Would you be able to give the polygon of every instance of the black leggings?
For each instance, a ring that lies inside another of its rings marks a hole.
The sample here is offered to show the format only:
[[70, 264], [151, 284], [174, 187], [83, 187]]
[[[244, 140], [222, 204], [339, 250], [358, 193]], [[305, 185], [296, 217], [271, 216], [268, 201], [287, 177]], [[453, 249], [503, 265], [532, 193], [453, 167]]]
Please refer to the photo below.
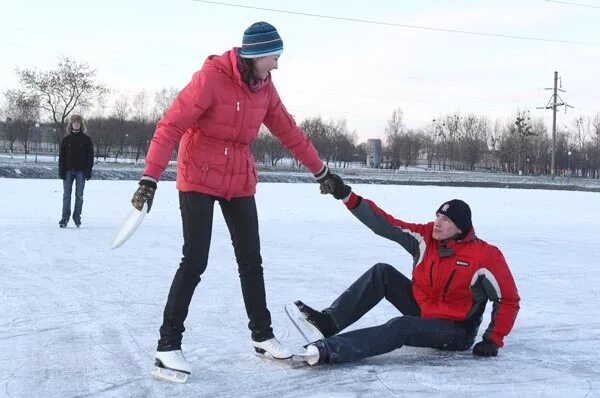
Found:
[[249, 322], [248, 326], [253, 340], [260, 341], [273, 337], [270, 314], [267, 308], [263, 274], [256, 204], [253, 196], [234, 198], [230, 201], [197, 192], [180, 192], [179, 196], [184, 239], [182, 260], [172, 282], [164, 312], [158, 345], [158, 351], [180, 349], [185, 320], [194, 291], [207, 265], [212, 231], [214, 202], [218, 201], [229, 230], [237, 262], [244, 302]]

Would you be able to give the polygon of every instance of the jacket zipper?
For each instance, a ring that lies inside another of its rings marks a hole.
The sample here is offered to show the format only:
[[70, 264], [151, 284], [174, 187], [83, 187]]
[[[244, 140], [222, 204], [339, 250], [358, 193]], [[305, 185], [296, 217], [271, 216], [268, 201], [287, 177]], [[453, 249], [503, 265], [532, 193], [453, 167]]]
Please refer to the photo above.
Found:
[[[233, 128], [236, 129], [237, 127], [240, 109], [240, 100], [238, 99], [235, 106], [236, 108], [236, 113], [233, 125]], [[228, 197], [232, 189], [232, 178], [229, 183], [229, 185], [225, 190], [225, 197]], [[229, 148], [225, 146], [224, 151], [224, 155], [228, 157]], [[233, 154], [233, 161], [235, 162], [235, 151]], [[235, 163], [231, 166], [234, 168], [234, 172], [235, 170]], [[229, 163], [229, 160], [226, 161], [226, 166], [225, 166], [227, 169], [227, 163]]]
[[453, 270], [451, 273], [449, 278], [447, 282], [444, 287], [442, 300], [443, 300], [444, 303], [446, 300], [446, 295], [453, 278], [456, 271], [457, 270]]
[[430, 273], [429, 277], [430, 281], [430, 285], [433, 289], [433, 269], [435, 262], [432, 262], [430, 268]]

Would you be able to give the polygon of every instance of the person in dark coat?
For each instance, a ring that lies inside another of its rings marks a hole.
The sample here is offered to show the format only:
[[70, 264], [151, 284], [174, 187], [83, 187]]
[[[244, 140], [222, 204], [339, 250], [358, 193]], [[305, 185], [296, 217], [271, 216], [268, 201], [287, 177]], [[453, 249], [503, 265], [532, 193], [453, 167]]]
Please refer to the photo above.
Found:
[[59, 176], [63, 181], [63, 199], [62, 216], [59, 222], [60, 228], [66, 228], [71, 214], [71, 200], [73, 183], [75, 180], [75, 204], [73, 212], [73, 220], [76, 226], [80, 228], [81, 222], [81, 215], [83, 203], [83, 197], [85, 182], [91, 178], [94, 161], [94, 153], [93, 144], [91, 138], [85, 134], [86, 128], [83, 118], [79, 115], [72, 115], [66, 129], [67, 133], [61, 141], [59, 156]]

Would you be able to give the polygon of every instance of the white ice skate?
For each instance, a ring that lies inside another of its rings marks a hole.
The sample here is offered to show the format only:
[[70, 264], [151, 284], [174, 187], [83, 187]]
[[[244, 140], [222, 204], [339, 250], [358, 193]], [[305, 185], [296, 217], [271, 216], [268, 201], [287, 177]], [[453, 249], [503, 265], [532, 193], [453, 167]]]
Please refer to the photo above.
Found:
[[155, 368], [152, 373], [153, 377], [158, 380], [168, 381], [178, 383], [185, 383], [191, 373], [191, 367], [185, 358], [181, 350], [175, 350], [171, 351], [157, 351], [155, 357]]
[[308, 365], [313, 366], [319, 363], [320, 357], [320, 353], [317, 347], [316, 346], [311, 344], [307, 346], [305, 352], [301, 354], [295, 355], [297, 358], [302, 360], [308, 364]]
[[285, 305], [284, 309], [289, 318], [292, 322], [296, 328], [305, 339], [307, 343], [311, 343], [324, 338], [323, 333], [314, 325], [309, 321], [304, 313], [300, 311], [296, 304], [292, 304], [288, 305]]
[[257, 355], [263, 356], [270, 359], [276, 359], [280, 360], [292, 358], [293, 354], [289, 349], [285, 347], [275, 338], [272, 338], [261, 342], [252, 341], [255, 350]]

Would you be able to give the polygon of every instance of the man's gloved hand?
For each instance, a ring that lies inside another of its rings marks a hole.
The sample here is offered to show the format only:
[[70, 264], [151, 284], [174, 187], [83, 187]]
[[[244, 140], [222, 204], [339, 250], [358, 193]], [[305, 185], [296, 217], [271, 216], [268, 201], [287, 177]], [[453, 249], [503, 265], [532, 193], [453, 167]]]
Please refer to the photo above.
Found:
[[478, 356], [483, 356], [488, 357], [493, 356], [497, 356], [498, 352], [498, 346], [490, 340], [484, 339], [482, 341], [476, 344], [473, 348], [473, 355]]
[[329, 193], [333, 194], [334, 198], [340, 200], [345, 198], [349, 196], [351, 192], [351, 187], [345, 184], [341, 177], [335, 174], [330, 174], [328, 181], [329, 189]]
[[139, 187], [134, 194], [131, 201], [132, 205], [138, 210], [142, 210], [144, 203], [148, 203], [148, 212], [150, 212], [155, 192], [157, 188], [157, 185], [155, 181], [150, 179], [142, 178], [139, 183]]
[[343, 199], [349, 195], [351, 191], [351, 187], [344, 184], [343, 180], [337, 175], [331, 173], [328, 167], [324, 165], [322, 170], [318, 173], [314, 174], [315, 178], [320, 185], [320, 190], [321, 194], [331, 194], [337, 199]]

